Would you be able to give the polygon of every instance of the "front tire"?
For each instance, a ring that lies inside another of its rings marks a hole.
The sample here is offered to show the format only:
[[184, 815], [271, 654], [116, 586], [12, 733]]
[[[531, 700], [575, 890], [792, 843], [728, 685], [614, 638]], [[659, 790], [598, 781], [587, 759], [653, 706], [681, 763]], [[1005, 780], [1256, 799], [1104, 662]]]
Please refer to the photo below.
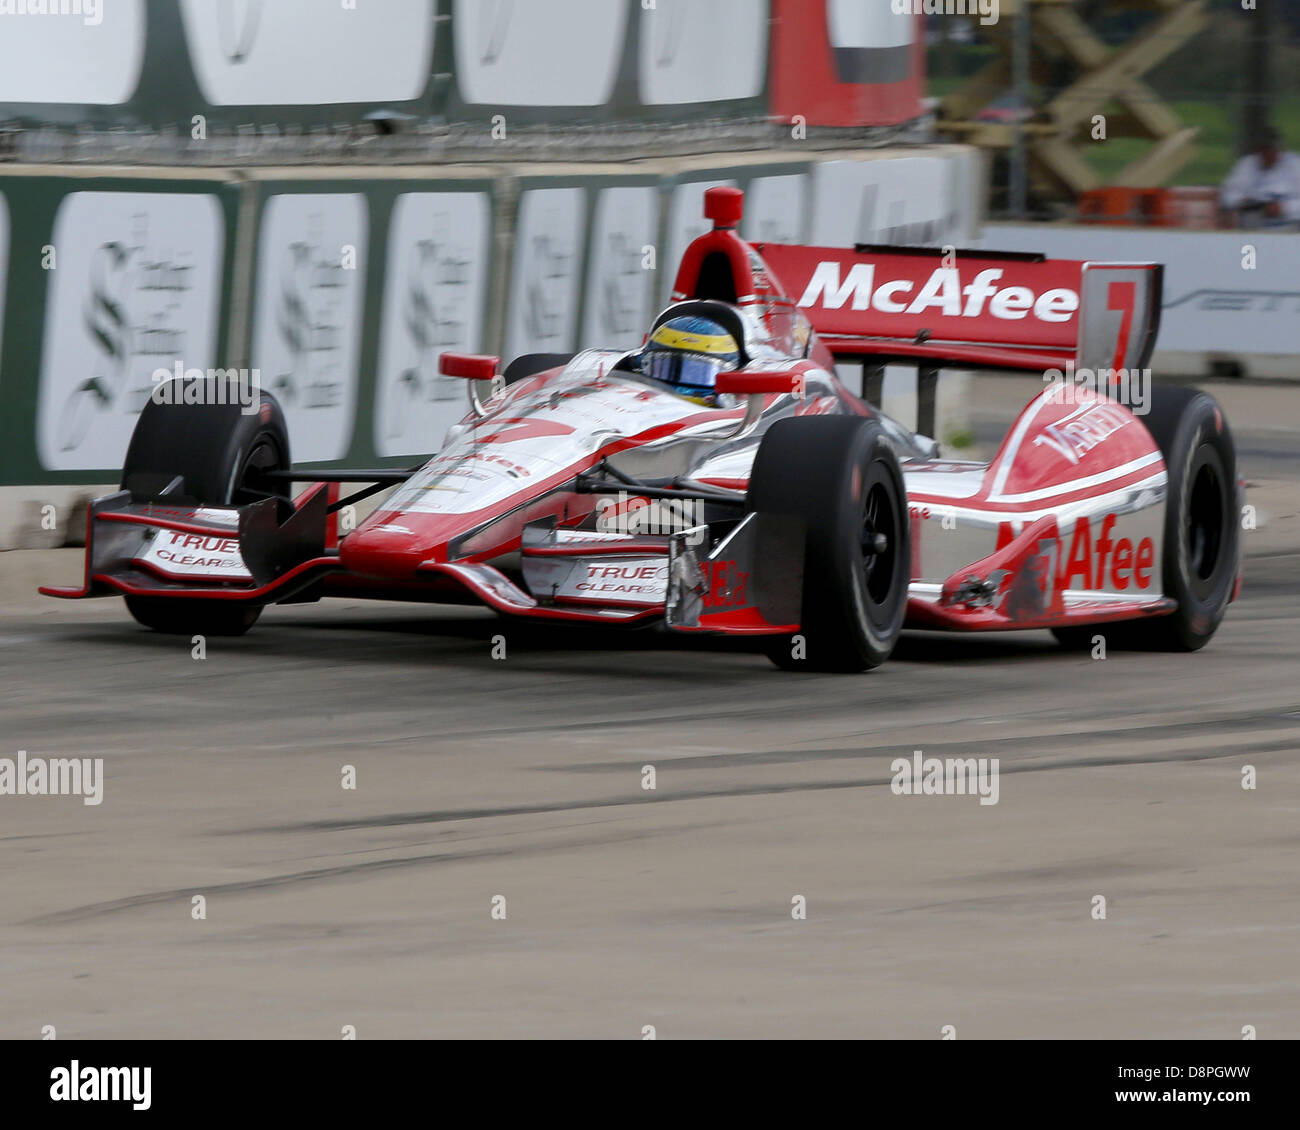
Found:
[[126, 596], [125, 601], [128, 610], [139, 624], [158, 633], [187, 636], [236, 637], [245, 634], [260, 618], [261, 606], [222, 601]]
[[878, 421], [856, 416], [813, 416], [778, 420], [766, 431], [757, 453], [748, 489], [748, 510], [799, 516], [807, 523], [800, 637], [783, 637], [767, 650], [772, 661], [785, 670], [855, 672], [881, 665], [894, 649], [904, 621], [911, 570], [910, 537], [905, 489], [899, 462]]
[[[122, 487], [138, 499], [156, 498], [178, 477], [182, 480], [179, 493], [166, 495], [168, 502], [185, 501], [201, 506], [241, 506], [271, 497], [282, 498], [286, 509], [289, 505], [284, 486], [267, 477], [268, 473], [291, 468], [287, 428], [282, 410], [272, 394], [262, 391], [253, 411], [247, 411], [229, 395], [229, 386], [222, 395], [217, 378], [206, 378], [200, 382], [176, 381], [170, 397], [149, 398], [134, 429], [122, 474]], [[128, 610], [141, 625], [169, 635], [239, 636], [248, 631], [260, 616], [261, 607], [231, 601], [191, 600], [182, 597], [125, 597]], [[197, 402], [185, 403], [184, 390], [198, 391]]]
[[[229, 389], [221, 394], [216, 377], [197, 382], [177, 381], [163, 403], [151, 396], [136, 423], [122, 472], [122, 488], [142, 499], [156, 497], [176, 476], [182, 477], [181, 497], [199, 505], [237, 506], [282, 494], [285, 488], [265, 478], [266, 472], [288, 469], [291, 465], [286, 421], [279, 404], [269, 392], [262, 391], [254, 410], [246, 412], [240, 403], [218, 403], [231, 398]], [[185, 393], [198, 387], [197, 403], [183, 403]]]

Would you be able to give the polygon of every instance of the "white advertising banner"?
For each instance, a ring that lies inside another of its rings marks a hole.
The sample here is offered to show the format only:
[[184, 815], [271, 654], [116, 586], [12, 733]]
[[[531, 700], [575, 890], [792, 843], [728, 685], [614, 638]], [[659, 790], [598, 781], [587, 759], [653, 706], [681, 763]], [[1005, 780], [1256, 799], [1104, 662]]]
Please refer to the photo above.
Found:
[[640, 5], [639, 89], [641, 101], [648, 105], [675, 105], [757, 97], [762, 93], [767, 61], [769, 0], [657, 0], [652, 6]]
[[574, 350], [583, 253], [585, 214], [585, 189], [575, 187], [527, 190], [521, 194], [518, 216], [506, 338], [506, 362], [522, 354], [540, 352], [566, 352]]
[[1212, 232], [1125, 228], [1104, 226], [1006, 225], [988, 225], [978, 246], [1001, 250], [1042, 252], [1050, 257], [1098, 261], [1158, 262], [1165, 264], [1161, 321], [1156, 350], [1232, 356], [1255, 354], [1300, 354], [1300, 284], [1297, 280], [1297, 265], [1300, 261], [1300, 235], [1256, 232]]
[[349, 449], [354, 424], [364, 303], [369, 208], [364, 194], [312, 194], [272, 195], [263, 210], [255, 291], [252, 365], [259, 372], [261, 385], [276, 396], [286, 414], [294, 462], [341, 460]]
[[181, 10], [189, 52], [202, 95], [213, 105], [325, 105], [341, 103], [410, 101], [421, 96], [431, 75], [434, 41], [434, 5], [428, 0], [384, 0], [380, 3], [323, 3], [319, 0], [181, 0]]
[[895, 13], [894, 4], [879, 0], [873, 3], [860, 0], [824, 0], [827, 5], [827, 23], [838, 76], [841, 82], [866, 83], [895, 82], [907, 77], [911, 70], [911, 47], [919, 23], [909, 3], [907, 12]]
[[952, 242], [959, 242], [959, 246], [968, 246], [979, 235], [987, 208], [987, 153], [975, 147], [963, 147], [953, 149], [946, 161], [949, 175], [947, 191], [951, 194], [951, 207], [954, 229]]
[[0, 4], [0, 103], [62, 103], [96, 105], [117, 105], [127, 102], [138, 87], [145, 47], [145, 0], [78, 0], [67, 4], [68, 14], [49, 12], [58, 1], [22, 3], [6, 0]]
[[597, 197], [591, 239], [583, 329], [579, 344], [585, 348], [638, 348], [653, 319], [654, 283], [660, 266], [654, 245], [657, 236], [659, 192], [655, 187], [622, 186], [602, 190]]
[[376, 386], [374, 437], [376, 452], [384, 457], [428, 454], [440, 449], [447, 429], [468, 411], [467, 381], [438, 374], [438, 361], [443, 352], [478, 352], [482, 343], [482, 328], [491, 246], [491, 208], [489, 195], [483, 192], [405, 193], [395, 203], [389, 232]]
[[807, 233], [809, 178], [807, 174], [800, 173], [757, 177], [751, 181], [746, 191], [745, 212], [741, 227], [743, 237], [750, 242], [801, 244], [805, 242]]
[[908, 12], [895, 14], [892, 3], [864, 3], [860, 0], [826, 0], [832, 41], [835, 45], [845, 47], [878, 48], [908, 45], [912, 42], [916, 23], [911, 4], [907, 4]]
[[497, 106], [599, 106], [611, 100], [622, 56], [631, 4], [622, 0], [454, 0], [453, 29], [456, 80], [464, 103]]
[[971, 233], [961, 231], [963, 213], [956, 208], [951, 191], [953, 180], [950, 156], [932, 156], [850, 161], [829, 161], [817, 165], [813, 174], [814, 191], [812, 244], [820, 246], [851, 246], [858, 243], [935, 246], [969, 240]]
[[669, 210], [667, 238], [667, 257], [661, 261], [659, 288], [662, 298], [666, 301], [671, 294], [680, 262], [687, 246], [696, 238], [712, 229], [712, 222], [703, 217], [704, 192], [709, 188], [717, 186], [737, 187], [735, 180], [707, 180], [680, 184], [673, 189]]
[[37, 449], [44, 468], [53, 471], [120, 468], [138, 415], [156, 384], [152, 378], [157, 369], [221, 368], [217, 356], [225, 223], [217, 197], [199, 194], [80, 192], [67, 195], [56, 214], [52, 244], [37, 411]]

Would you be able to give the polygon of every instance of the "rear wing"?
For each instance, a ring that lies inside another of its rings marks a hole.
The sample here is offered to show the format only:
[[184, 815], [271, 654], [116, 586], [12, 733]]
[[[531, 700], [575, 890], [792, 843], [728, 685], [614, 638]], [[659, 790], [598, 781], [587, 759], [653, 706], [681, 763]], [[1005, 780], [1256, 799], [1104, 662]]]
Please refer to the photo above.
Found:
[[[715, 226], [688, 245], [679, 267], [672, 296], [674, 302], [705, 298], [749, 308], [765, 321], [772, 342], [788, 349], [821, 350], [821, 362], [856, 359], [862, 362], [864, 398], [879, 405], [885, 364], [895, 362], [917, 366], [918, 432], [933, 435], [938, 371], [943, 368], [986, 368], [1069, 373], [1086, 380], [1090, 369], [1094, 387], [1114, 387], [1148, 364], [1157, 336], [1162, 299], [1163, 266], [1151, 263], [1116, 263], [1055, 260], [1036, 254], [858, 245], [851, 249], [746, 242], [736, 233], [743, 215], [743, 192], [730, 186], [714, 186], [704, 192], [704, 214]], [[808, 325], [817, 333], [817, 345], [809, 343]]]
[[755, 249], [833, 355], [935, 367], [1000, 368], [1043, 372], [1050, 369], [1132, 370], [1146, 368], [1158, 333], [1163, 266], [1150, 263], [1110, 263], [1047, 259], [1041, 255], [858, 245], [854, 250], [756, 243]]

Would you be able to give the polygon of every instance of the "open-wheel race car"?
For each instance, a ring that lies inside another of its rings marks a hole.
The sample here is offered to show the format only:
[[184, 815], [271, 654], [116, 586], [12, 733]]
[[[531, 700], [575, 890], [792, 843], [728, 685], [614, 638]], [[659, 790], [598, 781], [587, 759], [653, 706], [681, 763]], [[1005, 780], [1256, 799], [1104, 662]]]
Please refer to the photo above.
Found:
[[[241, 634], [267, 605], [340, 596], [435, 602], [476, 602], [514, 618], [758, 637], [782, 668], [855, 672], [884, 662], [905, 626], [963, 631], [1049, 629], [1070, 646], [1102, 632], [1122, 643], [1195, 650], [1211, 638], [1240, 585], [1239, 492], [1233, 443], [1223, 412], [1208, 394], [1156, 381], [1138, 416], [1125, 404], [1124, 383], [1146, 370], [1160, 310], [1161, 266], [1046, 260], [1040, 256], [859, 246], [852, 250], [747, 243], [736, 234], [744, 199], [737, 189], [712, 188], [704, 207], [714, 226], [684, 252], [670, 306], [655, 320], [643, 349], [524, 355], [499, 372], [497, 358], [444, 353], [441, 372], [468, 380], [470, 411], [429, 459], [411, 470], [295, 471], [283, 412], [267, 391], [248, 413], [212, 385], [149, 400], [136, 425], [117, 492], [90, 509], [84, 585], [41, 590], [66, 599], [120, 594], [139, 623], [164, 632]], [[942, 458], [933, 439], [934, 389], [940, 367], [1061, 373], [1032, 398], [988, 464]], [[876, 408], [884, 363], [917, 366], [919, 428], [914, 434]], [[369, 518], [340, 536], [340, 509], [394, 487]], [[837, 374], [861, 365], [864, 396], [854, 395]]]

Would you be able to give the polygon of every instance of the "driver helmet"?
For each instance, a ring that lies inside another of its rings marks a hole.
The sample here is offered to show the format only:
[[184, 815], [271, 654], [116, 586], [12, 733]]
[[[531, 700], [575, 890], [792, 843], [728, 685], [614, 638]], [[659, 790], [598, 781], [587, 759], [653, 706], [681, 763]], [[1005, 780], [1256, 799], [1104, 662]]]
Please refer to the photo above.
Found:
[[642, 354], [641, 367], [643, 374], [668, 384], [683, 395], [706, 404], [714, 403], [716, 396], [716, 380], [718, 373], [738, 369], [740, 357], [736, 341], [719, 323], [701, 316], [684, 315], [669, 319], [653, 331]]

